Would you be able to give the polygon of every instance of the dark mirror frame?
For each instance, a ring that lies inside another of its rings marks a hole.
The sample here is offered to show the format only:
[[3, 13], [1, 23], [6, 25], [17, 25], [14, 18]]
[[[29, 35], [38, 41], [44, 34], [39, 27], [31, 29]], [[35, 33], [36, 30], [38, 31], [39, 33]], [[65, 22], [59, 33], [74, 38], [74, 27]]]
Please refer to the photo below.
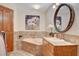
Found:
[[[62, 33], [68, 31], [71, 27], [73, 24], [75, 18], [75, 14], [74, 10], [70, 4], [62, 4], [60, 5], [59, 5], [55, 12], [54, 17], [54, 24], [55, 28], [57, 31]], [[68, 9], [69, 7], [70, 14], [69, 23], [68, 23], [66, 28], [62, 31], [57, 28], [56, 23], [56, 18], [59, 11], [61, 7], [64, 7], [65, 5]]]

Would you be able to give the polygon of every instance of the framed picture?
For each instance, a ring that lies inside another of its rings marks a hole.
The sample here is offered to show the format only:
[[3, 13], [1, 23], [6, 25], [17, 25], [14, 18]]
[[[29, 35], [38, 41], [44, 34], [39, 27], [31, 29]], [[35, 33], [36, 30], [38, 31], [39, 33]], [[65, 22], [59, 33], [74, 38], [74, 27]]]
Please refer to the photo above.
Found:
[[62, 26], [62, 20], [60, 16], [57, 16], [56, 19], [56, 24], [58, 29], [61, 30]]
[[26, 15], [25, 18], [25, 29], [28, 30], [39, 30], [40, 20], [40, 16], [36, 15]]

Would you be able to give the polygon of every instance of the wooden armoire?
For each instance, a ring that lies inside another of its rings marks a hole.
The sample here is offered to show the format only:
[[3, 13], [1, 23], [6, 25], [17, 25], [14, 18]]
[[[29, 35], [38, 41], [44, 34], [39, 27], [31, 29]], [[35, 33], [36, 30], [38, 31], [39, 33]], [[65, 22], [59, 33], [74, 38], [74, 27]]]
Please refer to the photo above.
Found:
[[6, 48], [8, 52], [14, 51], [13, 50], [13, 10], [6, 7], [0, 5], [0, 32], [5, 32], [6, 45]]

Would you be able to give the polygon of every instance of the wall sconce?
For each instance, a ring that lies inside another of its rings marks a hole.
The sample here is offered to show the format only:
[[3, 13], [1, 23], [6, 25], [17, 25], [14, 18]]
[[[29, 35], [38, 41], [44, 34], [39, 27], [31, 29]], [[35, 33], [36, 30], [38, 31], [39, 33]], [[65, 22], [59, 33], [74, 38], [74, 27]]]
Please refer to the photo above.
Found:
[[54, 3], [52, 7], [54, 9], [61, 3]]

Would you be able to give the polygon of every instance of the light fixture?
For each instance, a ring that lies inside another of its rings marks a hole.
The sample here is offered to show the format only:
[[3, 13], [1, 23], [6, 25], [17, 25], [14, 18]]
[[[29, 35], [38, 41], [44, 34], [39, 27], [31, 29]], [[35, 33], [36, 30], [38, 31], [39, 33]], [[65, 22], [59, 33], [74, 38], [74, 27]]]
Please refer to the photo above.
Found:
[[53, 5], [52, 7], [53, 9], [56, 8], [56, 5]]
[[52, 7], [54, 10], [59, 4], [59, 3], [55, 3]]
[[31, 6], [35, 9], [39, 9], [40, 7], [40, 5], [36, 4], [37, 5], [33, 5]]

